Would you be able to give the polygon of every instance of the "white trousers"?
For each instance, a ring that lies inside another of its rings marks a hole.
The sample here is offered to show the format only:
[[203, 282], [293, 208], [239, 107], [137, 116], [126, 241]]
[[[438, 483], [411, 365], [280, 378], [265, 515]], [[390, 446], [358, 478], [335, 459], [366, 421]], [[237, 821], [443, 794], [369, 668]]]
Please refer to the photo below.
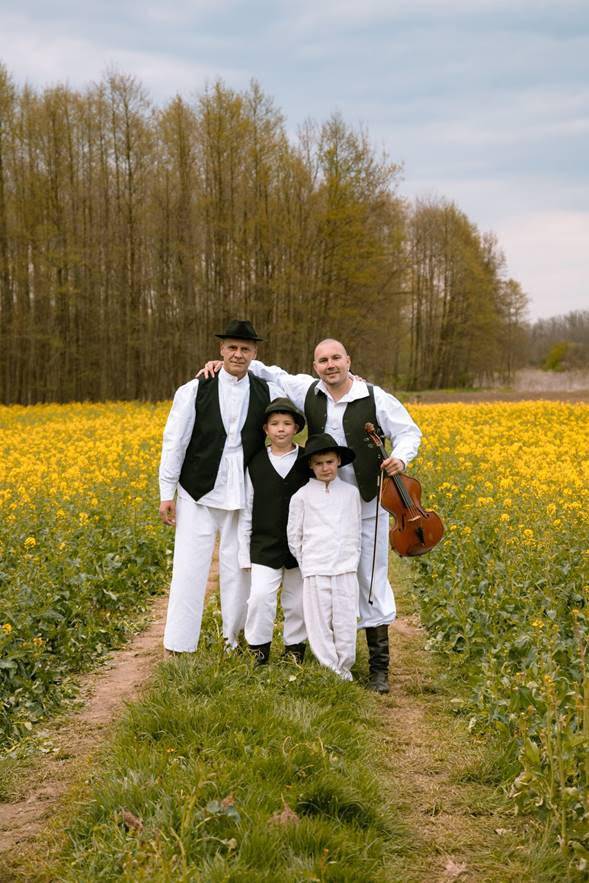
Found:
[[306, 640], [303, 609], [303, 583], [300, 568], [272, 568], [252, 562], [251, 571], [251, 587], [249, 599], [247, 603], [247, 616], [245, 624], [245, 636], [249, 645], [264, 644], [272, 640], [277, 603], [277, 595], [282, 583], [281, 604], [284, 615], [284, 645], [296, 644]]
[[377, 545], [372, 592], [372, 606], [368, 602], [373, 558], [376, 514], [376, 503], [372, 502], [373, 515], [362, 519], [361, 555], [358, 571], [359, 593], [359, 614], [358, 629], [392, 623], [396, 615], [396, 606], [392, 588], [388, 578], [389, 538], [388, 538], [390, 515], [381, 506], [379, 511]]
[[223, 635], [229, 646], [236, 646], [239, 633], [243, 628], [245, 622], [247, 598], [249, 591], [249, 574], [238, 567], [237, 529], [239, 510], [225, 510], [199, 505], [190, 498], [178, 497], [176, 505], [176, 525], [173, 570], [164, 639], [164, 645], [167, 649], [178, 652], [194, 652], [197, 648], [200, 632], [206, 586], [217, 533], [220, 533], [219, 556], [219, 576]]
[[303, 600], [305, 623], [312, 652], [321, 664], [333, 670], [345, 680], [352, 680], [351, 667], [355, 661], [358, 605], [358, 582], [356, 573], [346, 573], [333, 576], [310, 576], [303, 579]]

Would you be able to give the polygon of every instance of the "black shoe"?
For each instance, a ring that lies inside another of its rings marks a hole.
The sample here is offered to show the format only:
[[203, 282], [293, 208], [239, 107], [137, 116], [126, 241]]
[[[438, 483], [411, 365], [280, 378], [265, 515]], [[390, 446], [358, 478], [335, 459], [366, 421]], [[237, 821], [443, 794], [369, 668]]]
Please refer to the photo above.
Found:
[[255, 658], [255, 665], [259, 666], [268, 664], [270, 655], [271, 642], [258, 645], [248, 645], [249, 650]]
[[283, 656], [285, 657], [292, 656], [297, 664], [302, 664], [304, 659], [307, 643], [304, 641], [296, 644], [286, 645], [285, 644]]
[[365, 629], [369, 655], [369, 672], [368, 689], [381, 694], [389, 693], [388, 675], [389, 659], [389, 652], [388, 629], [387, 625], [379, 626]]

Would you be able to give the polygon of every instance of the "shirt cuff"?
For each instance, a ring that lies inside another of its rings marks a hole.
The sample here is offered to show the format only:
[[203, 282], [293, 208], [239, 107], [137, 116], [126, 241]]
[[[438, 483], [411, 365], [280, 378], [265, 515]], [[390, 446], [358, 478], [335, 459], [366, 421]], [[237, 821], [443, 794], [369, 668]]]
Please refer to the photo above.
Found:
[[413, 458], [406, 450], [392, 450], [391, 456], [402, 461], [405, 465], [405, 469]]
[[164, 481], [160, 481], [160, 501], [166, 501], [174, 499], [176, 493], [177, 483], [166, 482]]
[[251, 568], [251, 560], [246, 556], [239, 555], [238, 558], [239, 567], [242, 569], [247, 569]]

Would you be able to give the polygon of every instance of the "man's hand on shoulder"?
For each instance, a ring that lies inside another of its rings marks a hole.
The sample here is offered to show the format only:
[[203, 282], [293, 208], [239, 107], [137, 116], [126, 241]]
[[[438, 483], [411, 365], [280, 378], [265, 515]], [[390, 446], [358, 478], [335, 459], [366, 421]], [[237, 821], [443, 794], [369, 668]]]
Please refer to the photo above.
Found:
[[399, 473], [403, 472], [405, 468], [405, 463], [400, 459], [392, 457], [389, 457], [382, 462], [381, 467], [386, 473], [389, 476]]
[[176, 522], [176, 504], [174, 500], [168, 500], [160, 502], [159, 513], [160, 517], [163, 523], [170, 526], [175, 526]]
[[218, 373], [221, 368], [223, 364], [223, 360], [211, 360], [206, 362], [204, 367], [200, 369], [196, 375], [195, 374], [196, 379], [202, 378], [207, 379], [214, 377]]

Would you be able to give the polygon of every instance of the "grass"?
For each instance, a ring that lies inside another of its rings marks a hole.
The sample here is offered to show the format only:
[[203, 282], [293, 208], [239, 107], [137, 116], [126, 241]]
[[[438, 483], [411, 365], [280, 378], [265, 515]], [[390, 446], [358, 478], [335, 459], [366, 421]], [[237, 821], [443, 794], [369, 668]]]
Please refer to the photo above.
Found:
[[[393, 644], [393, 694], [383, 699], [366, 692], [360, 683], [346, 684], [309, 660], [302, 667], [280, 660], [280, 646], [273, 647], [272, 664], [256, 670], [247, 655], [226, 655], [218, 631], [218, 611], [209, 604], [199, 653], [160, 664], [142, 701], [132, 704], [90, 771], [85, 767], [50, 828], [26, 858], [14, 858], [1, 881], [126, 881], [239, 883], [319, 881], [394, 883], [428, 883], [458, 875], [462, 883], [555, 883], [575, 879], [544, 829], [534, 820], [515, 816], [504, 788], [514, 769], [510, 747], [470, 733], [461, 697], [466, 688], [438, 657], [425, 649], [425, 634], [417, 629], [396, 635]], [[410, 604], [410, 568], [404, 563], [395, 563], [399, 603], [406, 614]], [[364, 642], [360, 639], [359, 672], [366, 670]]]
[[[411, 842], [404, 825], [384, 797], [378, 779], [376, 700], [357, 685], [343, 683], [330, 672], [310, 662], [303, 667], [277, 660], [266, 669], [255, 669], [248, 655], [227, 656], [216, 636], [195, 656], [184, 656], [159, 666], [145, 700], [131, 706], [92, 776], [69, 800], [51, 835], [53, 858], [35, 856], [9, 879], [81, 881], [89, 880], [156, 881], [182, 880], [289, 881], [387, 881]], [[124, 811], [140, 820], [140, 830], [124, 824]]]

